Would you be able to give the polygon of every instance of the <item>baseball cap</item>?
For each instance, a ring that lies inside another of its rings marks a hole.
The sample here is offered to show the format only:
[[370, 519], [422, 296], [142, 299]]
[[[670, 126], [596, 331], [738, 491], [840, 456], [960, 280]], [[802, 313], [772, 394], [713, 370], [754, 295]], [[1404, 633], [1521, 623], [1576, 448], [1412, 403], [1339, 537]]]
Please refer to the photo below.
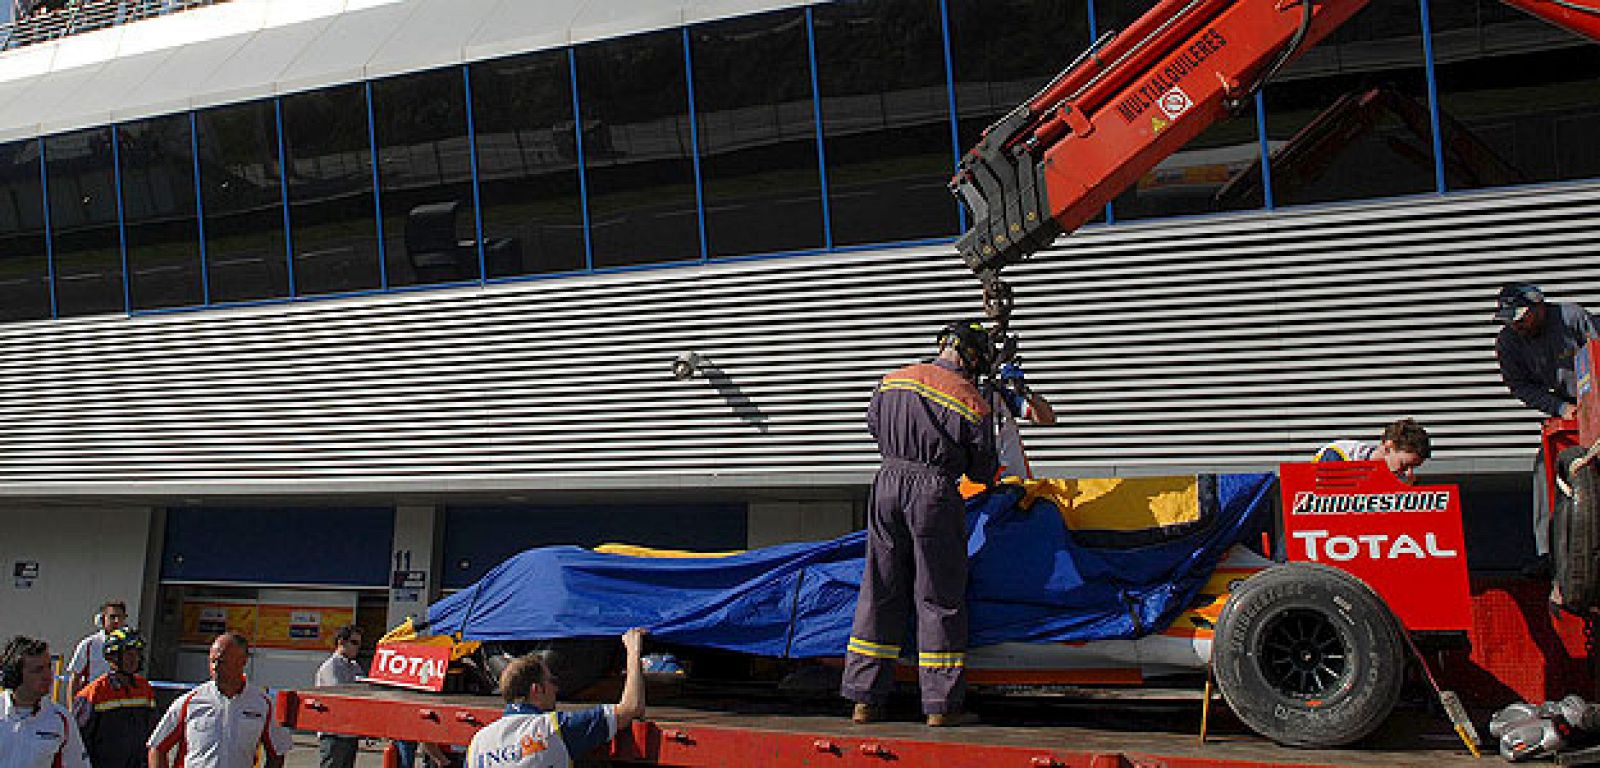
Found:
[[1503, 286], [1498, 295], [1495, 319], [1502, 324], [1509, 324], [1519, 320], [1534, 306], [1544, 302], [1542, 291], [1537, 287], [1527, 283], [1513, 283]]

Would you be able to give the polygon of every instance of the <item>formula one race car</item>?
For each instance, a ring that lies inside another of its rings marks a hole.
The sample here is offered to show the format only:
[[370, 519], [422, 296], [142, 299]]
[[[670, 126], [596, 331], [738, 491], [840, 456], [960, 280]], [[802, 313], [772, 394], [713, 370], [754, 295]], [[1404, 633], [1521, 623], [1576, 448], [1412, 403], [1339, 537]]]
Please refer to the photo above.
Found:
[[[1359, 740], [1385, 720], [1398, 698], [1408, 660], [1403, 630], [1465, 631], [1468, 603], [1457, 489], [1404, 486], [1378, 462], [1284, 465], [1280, 478], [1270, 474], [1020, 481], [970, 496], [968, 503], [971, 626], [967, 676], [975, 690], [1198, 685], [1209, 667], [1226, 702], [1248, 726], [1277, 742], [1327, 747]], [[448, 662], [483, 669], [487, 681], [509, 655], [548, 649], [563, 691], [578, 692], [612, 666], [616, 633], [641, 625], [692, 663], [696, 653], [836, 665], [846, 646], [862, 567], [864, 533], [824, 542], [781, 545], [747, 552], [703, 554], [624, 547], [547, 547], [526, 551], [497, 566], [479, 582], [431, 606], [426, 619], [407, 623], [385, 638], [373, 667], [373, 679], [416, 688], [443, 689]]]

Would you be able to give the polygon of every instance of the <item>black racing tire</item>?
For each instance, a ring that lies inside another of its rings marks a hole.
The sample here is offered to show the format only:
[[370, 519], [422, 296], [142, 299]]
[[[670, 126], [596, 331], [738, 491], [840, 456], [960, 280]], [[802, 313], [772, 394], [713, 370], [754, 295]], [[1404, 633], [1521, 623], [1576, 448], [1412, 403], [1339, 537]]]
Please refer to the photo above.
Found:
[[612, 671], [620, 644], [615, 637], [578, 637], [531, 641], [508, 641], [486, 642], [481, 650], [487, 668], [496, 680], [507, 665], [516, 658], [531, 653], [541, 654], [557, 683], [558, 696], [562, 701], [576, 696]]
[[1595, 466], [1587, 466], [1574, 473], [1567, 468], [1586, 452], [1582, 447], [1565, 449], [1557, 458], [1557, 474], [1570, 485], [1574, 494], [1569, 497], [1557, 491], [1557, 498], [1551, 500], [1551, 556], [1552, 578], [1560, 593], [1562, 608], [1581, 613], [1600, 605], [1600, 557], [1600, 511], [1596, 508], [1600, 499], [1600, 479]]
[[1345, 745], [1367, 736], [1387, 719], [1399, 696], [1407, 662], [1397, 623], [1385, 603], [1362, 581], [1340, 570], [1319, 564], [1298, 563], [1272, 567], [1244, 581], [1234, 590], [1219, 617], [1213, 642], [1212, 665], [1217, 685], [1232, 710], [1249, 728], [1282, 745], [1313, 748]]

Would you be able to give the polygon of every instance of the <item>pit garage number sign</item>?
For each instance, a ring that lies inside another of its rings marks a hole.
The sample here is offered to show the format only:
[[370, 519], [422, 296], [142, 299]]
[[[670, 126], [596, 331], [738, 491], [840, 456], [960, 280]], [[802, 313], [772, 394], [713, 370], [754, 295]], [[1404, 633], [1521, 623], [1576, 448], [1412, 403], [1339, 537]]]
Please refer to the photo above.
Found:
[[1403, 483], [1380, 462], [1329, 462], [1310, 464], [1287, 464], [1279, 467], [1283, 501], [1284, 541], [1289, 561], [1327, 564], [1360, 578], [1384, 599], [1408, 630], [1465, 630], [1471, 627], [1470, 601], [1458, 487], [1452, 486], [1414, 486]]

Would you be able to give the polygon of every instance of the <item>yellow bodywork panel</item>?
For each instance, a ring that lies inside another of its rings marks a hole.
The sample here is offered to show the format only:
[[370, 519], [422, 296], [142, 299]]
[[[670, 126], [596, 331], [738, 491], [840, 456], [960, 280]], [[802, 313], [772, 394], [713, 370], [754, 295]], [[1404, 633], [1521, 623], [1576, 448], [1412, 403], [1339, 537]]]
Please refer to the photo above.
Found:
[[608, 543], [595, 547], [593, 551], [600, 553], [637, 557], [654, 558], [686, 559], [693, 558], [719, 558], [742, 554], [742, 550], [715, 552], [705, 552], [654, 548], [636, 545], [617, 543]]

